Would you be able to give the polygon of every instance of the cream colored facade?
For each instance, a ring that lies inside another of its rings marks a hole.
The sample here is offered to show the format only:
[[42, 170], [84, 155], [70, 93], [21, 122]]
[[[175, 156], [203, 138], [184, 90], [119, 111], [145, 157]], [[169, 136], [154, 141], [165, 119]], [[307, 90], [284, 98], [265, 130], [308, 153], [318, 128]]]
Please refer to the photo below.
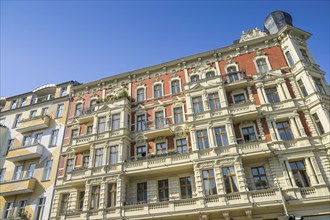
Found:
[[[68, 120], [51, 214], [51, 219], [213, 219], [225, 220], [262, 219], [285, 219], [289, 215], [302, 216], [306, 219], [328, 219], [330, 215], [329, 201], [330, 177], [330, 126], [330, 92], [322, 71], [313, 58], [306, 42], [311, 34], [286, 24], [277, 34], [269, 35], [256, 29], [242, 35], [240, 42], [227, 47], [199, 54], [151, 67], [91, 82], [74, 88], [72, 106]], [[118, 95], [125, 90], [129, 98]]]
[[49, 219], [50, 209], [52, 201], [60, 152], [69, 104], [69, 92], [72, 86], [76, 85], [76, 82], [67, 82], [57, 85], [51, 84], [40, 87], [31, 92], [8, 98], [1, 98], [1, 111], [0, 116], [1, 124], [1, 147], [0, 208], [0, 219]]

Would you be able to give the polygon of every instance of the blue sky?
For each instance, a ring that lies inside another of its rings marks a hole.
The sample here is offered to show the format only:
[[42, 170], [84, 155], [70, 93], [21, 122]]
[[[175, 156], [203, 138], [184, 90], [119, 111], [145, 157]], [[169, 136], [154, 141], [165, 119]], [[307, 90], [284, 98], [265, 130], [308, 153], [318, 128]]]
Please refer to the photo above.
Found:
[[308, 42], [315, 59], [324, 71], [329, 83], [329, 1], [159, 1], [155, 2], [147, 1], [1, 1], [1, 96], [11, 96], [30, 91], [39, 86], [49, 83], [59, 83], [71, 80], [76, 80], [80, 82], [88, 82], [116, 74], [157, 64], [201, 52], [223, 47], [232, 44], [233, 40], [238, 39], [243, 31], [256, 27], [263, 28], [263, 21], [270, 12], [277, 10], [283, 10], [291, 14], [293, 18], [293, 25], [314, 34]]

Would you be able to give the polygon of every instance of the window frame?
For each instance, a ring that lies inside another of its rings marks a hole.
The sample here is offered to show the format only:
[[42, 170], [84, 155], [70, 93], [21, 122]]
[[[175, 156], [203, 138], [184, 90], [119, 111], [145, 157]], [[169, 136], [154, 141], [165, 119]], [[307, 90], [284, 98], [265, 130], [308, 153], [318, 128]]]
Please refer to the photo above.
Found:
[[268, 87], [263, 90], [265, 90], [265, 94], [269, 103], [273, 104], [280, 103], [281, 101], [280, 97], [278, 93], [277, 87], [275, 86], [276, 87], [272, 86], [274, 87]]
[[312, 117], [317, 128], [319, 134], [322, 135], [325, 133], [324, 127], [323, 126], [321, 120], [320, 120], [317, 112], [316, 112], [312, 114]]
[[[251, 167], [251, 171], [253, 183], [254, 183], [255, 189], [259, 190], [261, 189], [265, 189], [269, 188], [269, 183], [266, 172], [265, 166], [254, 166], [256, 167]], [[265, 185], [263, 184], [260, 186], [256, 185], [260, 182], [261, 184], [264, 181], [262, 177], [266, 178], [265, 179]], [[253, 170], [256, 170], [257, 172], [257, 174], [255, 175]], [[263, 173], [260, 172], [260, 169], [263, 169]], [[256, 182], [256, 177], [258, 180], [258, 182]]]
[[[169, 186], [168, 179], [164, 179], [162, 180], [158, 180], [157, 184], [158, 194], [158, 201], [160, 202], [165, 201], [169, 201]], [[164, 185], [162, 184], [165, 183]]]
[[[221, 109], [220, 97], [218, 92], [212, 92], [214, 93], [210, 93], [208, 94], [208, 98], [209, 106], [210, 110], [214, 111], [220, 109]], [[212, 103], [214, 104], [211, 104]]]
[[[62, 195], [61, 193], [60, 206], [59, 213], [61, 214], [65, 214], [67, 211], [69, 207], [70, 193], [63, 193]], [[66, 199], [65, 201], [63, 200]]]
[[[287, 120], [283, 120], [285, 121], [279, 121], [275, 122], [277, 131], [278, 131], [279, 137], [282, 141], [287, 141], [294, 140], [294, 136], [292, 131], [291, 128], [291, 123]], [[287, 125], [289, 126], [285, 127], [282, 125], [285, 123], [289, 124]], [[281, 128], [279, 128], [279, 124], [281, 124], [283, 127]], [[283, 139], [284, 136], [280, 134], [284, 134], [285, 135], [285, 139]], [[291, 140], [288, 135], [288, 134], [291, 135]], [[289, 134], [288, 132], [289, 130]]]
[[[47, 160], [45, 164], [45, 166], [43, 172], [42, 181], [45, 181], [50, 180], [51, 176], [52, 169], [53, 165], [53, 160], [51, 159], [52, 160]], [[50, 166], [47, 164], [51, 163]]]
[[[170, 84], [171, 89], [171, 93], [172, 95], [181, 93], [182, 92], [181, 85], [181, 80], [178, 78], [173, 78], [175, 79], [171, 79]], [[174, 85], [173, 87], [173, 83], [177, 83], [177, 85]]]
[[[103, 166], [104, 149], [105, 148], [98, 148], [96, 149], [95, 150], [94, 159], [93, 163], [94, 161], [93, 165], [94, 163], [94, 167], [99, 167]], [[102, 152], [99, 154], [97, 154], [97, 152]]]
[[[148, 201], [148, 183], [146, 182], [139, 182], [141, 183], [137, 183], [137, 202], [140, 203], [147, 203]], [[144, 187], [139, 187], [139, 186], [143, 186]], [[141, 197], [142, 195], [142, 199]]]
[[[217, 189], [217, 183], [216, 181], [214, 169], [205, 169], [203, 170], [202, 171], [202, 177], [203, 185], [203, 189], [205, 196], [209, 196], [216, 195], [218, 194]], [[205, 177], [205, 172], [207, 173], [207, 177]], [[213, 184], [215, 187], [215, 189], [212, 188]], [[206, 181], [207, 183], [208, 189], [206, 186]], [[213, 174], [212, 176], [211, 174], [211, 170]]]
[[[59, 129], [54, 129], [53, 131], [52, 129], [51, 136], [49, 146], [49, 147], [53, 147], [57, 146], [57, 142], [59, 133]], [[54, 143], [55, 141], [55, 145]]]
[[[222, 167], [222, 174], [224, 182], [224, 186], [226, 194], [235, 193], [235, 192], [239, 192], [239, 185], [238, 181], [236, 177], [237, 176], [236, 171], [234, 166], [228, 166], [226, 167]], [[226, 183], [226, 180], [230, 181], [229, 182], [229, 187]], [[231, 172], [231, 167], [234, 171], [234, 173]], [[225, 172], [225, 169], [227, 169], [227, 172]], [[227, 175], [224, 174], [227, 173]]]
[[43, 218], [43, 214], [46, 201], [46, 197], [42, 197], [40, 198], [39, 198], [36, 208], [36, 220], [42, 220]]
[[[189, 176], [185, 176], [187, 177], [180, 177], [179, 179], [180, 187], [179, 185], [180, 189], [180, 197], [181, 199], [185, 199], [192, 198], [192, 190], [191, 177]], [[183, 196], [183, 194], [187, 195], [189, 196]], [[186, 180], [189, 178], [189, 181]], [[184, 194], [183, 192], [184, 190]], [[184, 181], [181, 181], [182, 180]]]
[[[196, 130], [196, 136], [197, 146], [199, 150], [205, 150], [210, 149], [210, 145], [208, 133], [208, 130], [205, 128], [206, 129]], [[199, 142], [200, 138], [202, 141], [202, 147], [201, 149], [200, 140]], [[202, 136], [199, 136], [199, 132], [202, 132]], [[206, 140], [205, 138], [206, 136]]]
[[112, 114], [111, 117], [111, 129], [114, 130], [118, 130], [122, 127], [120, 127], [121, 119], [121, 113], [114, 113], [116, 114]]
[[[145, 124], [147, 120], [146, 113], [142, 113], [144, 114], [136, 114], [136, 129], [134, 130], [138, 131], [142, 131], [146, 130], [146, 124]], [[138, 119], [140, 118], [138, 117], [143, 117], [144, 119], [143, 121]]]
[[[89, 210], [95, 210], [99, 209], [100, 201], [100, 193], [101, 195], [100, 191], [101, 189], [100, 185], [93, 185], [91, 186], [90, 195], [89, 206]], [[95, 188], [95, 192], [94, 190]]]
[[[175, 124], [184, 123], [185, 121], [184, 113], [184, 109], [183, 106], [177, 106], [179, 107], [174, 107], [172, 108], [173, 114], [173, 120]], [[181, 112], [178, 112], [182, 114], [178, 114], [176, 111], [177, 109], [181, 109]]]
[[[309, 176], [307, 172], [306, 164], [305, 164], [304, 160], [292, 160], [294, 161], [289, 161], [290, 170], [291, 170], [294, 180], [296, 184], [299, 188], [309, 187], [311, 186], [311, 182], [309, 178]], [[303, 168], [299, 168], [298, 162], [299, 163], [303, 164]], [[302, 185], [298, 182], [296, 178], [299, 178], [299, 180], [302, 184]], [[293, 169], [292, 164], [294, 164], [296, 169]]]
[[116, 207], [117, 197], [117, 184], [115, 183], [111, 183], [107, 184], [107, 208], [112, 208]]
[[[203, 113], [205, 111], [204, 109], [204, 105], [202, 96], [201, 95], [199, 96], [195, 96], [191, 98], [191, 100], [193, 112], [195, 114]], [[197, 100], [197, 102], [194, 101]]]
[[[153, 98], [156, 99], [164, 97], [164, 94], [163, 83], [159, 82], [158, 83], [154, 83], [153, 86]], [[159, 88], [161, 89], [158, 89]]]
[[58, 104], [57, 107], [56, 114], [56, 118], [58, 118], [63, 117], [64, 109], [64, 103], [60, 103], [62, 104]]
[[[102, 133], [106, 131], [107, 125], [106, 126], [107, 122], [107, 117], [105, 116], [101, 116], [103, 117], [98, 117], [97, 124], [97, 133]], [[104, 118], [104, 122], [103, 120]]]
[[295, 65], [295, 62], [292, 56], [290, 51], [289, 50], [284, 53], [285, 55], [285, 57], [287, 61], [287, 63], [288, 63], [290, 67]]
[[[189, 148], [187, 138], [185, 137], [183, 138], [175, 138], [175, 141], [174, 141], [177, 153], [182, 154], [187, 153], [189, 152]], [[179, 149], [179, 148], [183, 148], [183, 150], [185, 145], [186, 151], [181, 150], [180, 152]], [[182, 144], [183, 139], [185, 142], [185, 144]], [[178, 143], [178, 142], [181, 142], [179, 146]]]
[[300, 91], [303, 97], [307, 97], [309, 95], [304, 83], [303, 79], [301, 77], [298, 81], [297, 79], [297, 83]]
[[[228, 136], [227, 127], [224, 125], [220, 126], [217, 126], [213, 128], [213, 130], [217, 147], [224, 147], [229, 145], [229, 140]], [[215, 130], [219, 129], [219, 133]], [[224, 128], [224, 132], [223, 134], [223, 130]], [[223, 135], [224, 133], [224, 137]], [[220, 143], [221, 141], [221, 145]]]

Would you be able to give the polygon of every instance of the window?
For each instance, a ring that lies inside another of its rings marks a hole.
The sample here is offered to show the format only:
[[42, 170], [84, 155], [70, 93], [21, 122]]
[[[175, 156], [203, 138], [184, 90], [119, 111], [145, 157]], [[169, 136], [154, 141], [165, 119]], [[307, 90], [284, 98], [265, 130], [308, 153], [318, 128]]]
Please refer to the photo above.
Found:
[[53, 162], [53, 160], [47, 160], [46, 163], [43, 174], [43, 180], [50, 180], [50, 176], [52, 168]]
[[116, 205], [116, 184], [114, 183], [110, 184], [108, 184], [108, 190], [107, 194], [108, 196], [107, 207], [115, 207]]
[[85, 191], [79, 191], [78, 198], [78, 208], [77, 206], [78, 210], [82, 210], [84, 205], [84, 203]]
[[155, 85], [154, 86], [154, 98], [158, 98], [162, 97], [162, 85], [161, 84], [157, 84]]
[[224, 167], [223, 169], [222, 167], [224, 181], [225, 185], [226, 193], [229, 193], [238, 192], [238, 187], [236, 177], [235, 171], [234, 167]]
[[67, 87], [63, 87], [62, 89], [61, 87], [61, 97], [68, 95], [67, 94]]
[[118, 158], [119, 154], [118, 150], [119, 152], [119, 147], [117, 146], [111, 146], [110, 149], [110, 165], [117, 164], [118, 162]]
[[217, 190], [216, 185], [214, 173], [213, 169], [209, 169], [211, 170], [204, 170], [202, 171], [203, 177], [204, 191], [206, 196], [212, 195], [216, 195], [217, 194]]
[[137, 102], [141, 102], [145, 100], [145, 89], [144, 88], [140, 88], [138, 89], [137, 90]]
[[72, 157], [71, 159], [67, 159], [66, 170], [67, 173], [69, 173], [73, 171], [74, 167], [74, 160]]
[[56, 117], [59, 118], [57, 117], [62, 117], [64, 109], [64, 104], [59, 104], [57, 107]]
[[257, 140], [257, 136], [256, 136], [254, 128], [252, 126], [250, 127], [246, 127], [242, 128], [242, 130], [243, 138], [244, 142], [248, 142], [252, 141]]
[[308, 63], [312, 63], [311, 62], [308, 55], [307, 54], [306, 50], [302, 49], [300, 49], [300, 51], [302, 55], [304, 61]]
[[91, 196], [90, 205], [90, 209], [97, 209], [99, 208], [100, 192], [100, 186], [92, 186]]
[[95, 159], [94, 166], [97, 167], [102, 166], [103, 164], [103, 149], [96, 149], [95, 152]]
[[293, 140], [293, 136], [291, 131], [290, 126], [288, 121], [283, 121], [285, 122], [277, 122], [276, 125], [281, 139], [285, 141], [286, 140]]
[[87, 135], [92, 134], [93, 128], [93, 126], [87, 126]]
[[192, 198], [192, 194], [191, 179], [190, 177], [183, 177], [181, 178], [180, 179], [180, 183], [181, 199], [183, 199]]
[[74, 138], [79, 136], [79, 129], [73, 129], [71, 132], [71, 140], [75, 139]]
[[56, 146], [58, 135], [59, 130], [53, 130], [51, 134], [50, 145], [51, 146]]
[[177, 107], [179, 108], [175, 108], [173, 109], [174, 113], [174, 121], [176, 124], [181, 123], [184, 121], [183, 111], [182, 107]]
[[98, 120], [98, 133], [104, 132], [106, 128], [106, 117], [99, 117]]
[[216, 77], [215, 76], [215, 72], [213, 71], [208, 72], [206, 74], [206, 78], [209, 79]]
[[62, 194], [61, 199], [60, 209], [60, 213], [63, 214], [67, 212], [69, 204], [69, 198], [70, 194]]
[[204, 112], [202, 97], [200, 96], [198, 97], [196, 97], [192, 98], [193, 108], [194, 113], [199, 113]]
[[220, 109], [220, 102], [218, 93], [213, 93], [208, 95], [210, 108], [211, 110]]
[[36, 220], [41, 220], [43, 219], [42, 215], [43, 217], [43, 213], [46, 199], [45, 197], [41, 198], [40, 198], [38, 202], [37, 209], [37, 211]]
[[190, 77], [191, 82], [195, 82], [199, 81], [199, 76], [198, 75], [194, 75]]
[[10, 218], [12, 216], [13, 206], [13, 202], [7, 202], [5, 206], [4, 214], [3, 218], [4, 216], [4, 219]]
[[324, 94], [326, 94], [326, 92], [323, 86], [321, 79], [317, 78], [313, 78], [315, 82], [315, 87], [316, 85], [317, 92]]
[[209, 144], [207, 131], [206, 129], [204, 130], [197, 131], [197, 142], [199, 150], [204, 150], [209, 148]]
[[23, 213], [25, 213], [25, 208], [27, 204], [27, 200], [21, 200], [18, 205], [17, 213], [17, 217], [18, 217]]
[[163, 111], [158, 111], [160, 112], [155, 112], [155, 122], [156, 124], [155, 123], [156, 128], [163, 128], [165, 124], [165, 121]]
[[14, 128], [18, 127], [21, 120], [22, 114], [17, 114], [14, 121], [13, 128]]
[[37, 114], [37, 110], [33, 110], [31, 111], [30, 112], [30, 117], [29, 115], [30, 119], [31, 119], [35, 118]]
[[84, 156], [83, 159], [83, 167], [88, 168], [89, 164], [90, 156]]
[[325, 132], [321, 122], [319, 118], [317, 113], [314, 113], [312, 116], [317, 127], [320, 134], [324, 134]]
[[157, 143], [156, 146], [156, 154], [159, 155], [165, 154], [167, 150], [167, 147], [165, 142], [161, 143]]
[[23, 146], [29, 146], [31, 143], [31, 137], [29, 136], [24, 136], [23, 139]]
[[266, 88], [265, 91], [267, 98], [270, 103], [279, 103], [280, 101], [276, 87], [272, 87], [274, 88]]
[[263, 59], [259, 59], [255, 62], [257, 63], [258, 71], [260, 73], [264, 73], [270, 70], [269, 69], [269, 68], [265, 58], [261, 58]]
[[302, 94], [303, 94], [303, 98], [304, 97], [308, 96], [308, 93], [302, 80], [303, 79], [299, 79], [298, 81], [298, 85]]
[[[227, 73], [233, 73], [237, 72], [237, 70], [236, 66], [231, 66], [227, 68]], [[238, 81], [238, 78], [237, 79]]]
[[20, 107], [22, 107], [26, 105], [27, 103], [26, 104], [27, 98], [26, 97], [21, 99]]
[[10, 109], [15, 109], [16, 107], [17, 100], [14, 100], [11, 102]]
[[35, 134], [35, 135], [34, 139], [33, 144], [41, 143], [41, 138], [42, 140], [43, 133], [39, 133]]
[[244, 93], [239, 93], [241, 94], [237, 94], [233, 96], [234, 98], [234, 103], [236, 104], [245, 103], [246, 101]]
[[180, 81], [178, 80], [173, 80], [171, 83], [171, 88], [172, 94], [180, 93], [181, 92], [180, 85]]
[[79, 116], [82, 115], [83, 111], [83, 104], [82, 103], [78, 103], [77, 105], [76, 103], [75, 112], [75, 116]]
[[218, 147], [222, 146], [226, 146], [229, 145], [228, 139], [226, 131], [226, 129], [223, 125], [223, 127], [220, 127], [214, 128], [217, 144]]
[[177, 149], [178, 153], [186, 153], [188, 151], [187, 146], [187, 140], [185, 139], [179, 139], [177, 140], [176, 141]]
[[302, 160], [300, 161], [289, 162], [291, 170], [293, 174], [295, 182], [298, 187], [308, 187], [310, 186], [308, 174], [307, 174], [304, 162]]
[[116, 130], [120, 128], [120, 113], [112, 115], [112, 130]]
[[137, 146], [137, 154], [135, 154], [139, 157], [146, 157], [146, 152], [147, 154], [146, 150], [146, 146], [144, 145], [142, 146]]
[[34, 164], [29, 164], [28, 169], [26, 173], [26, 178], [30, 178], [33, 177], [35, 168], [36, 166], [36, 164], [32, 163]]
[[44, 107], [46, 108], [42, 108], [42, 112], [41, 115], [47, 115], [48, 113], [48, 107]]
[[148, 201], [147, 198], [147, 182], [142, 182], [144, 183], [138, 183], [137, 186], [137, 202], [140, 203], [146, 203]]
[[0, 183], [4, 181], [5, 174], [6, 172], [6, 168], [2, 168], [1, 170], [0, 168]]
[[137, 131], [141, 131], [145, 130], [146, 126], [145, 128], [145, 120], [146, 118], [144, 114], [142, 115], [138, 115], [137, 118]]
[[289, 64], [289, 66], [293, 66], [294, 65], [294, 61], [289, 51], [288, 50], [285, 54]]
[[258, 167], [251, 168], [253, 179], [256, 189], [263, 189], [268, 188], [268, 181], [266, 176], [264, 167], [262, 166]]
[[8, 141], [7, 148], [5, 152], [5, 156], [7, 156], [8, 152], [10, 149], [11, 148], [13, 147], [14, 139], [9, 139]]
[[169, 195], [168, 180], [159, 180], [158, 183], [158, 195], [159, 201], [168, 201], [169, 199]]

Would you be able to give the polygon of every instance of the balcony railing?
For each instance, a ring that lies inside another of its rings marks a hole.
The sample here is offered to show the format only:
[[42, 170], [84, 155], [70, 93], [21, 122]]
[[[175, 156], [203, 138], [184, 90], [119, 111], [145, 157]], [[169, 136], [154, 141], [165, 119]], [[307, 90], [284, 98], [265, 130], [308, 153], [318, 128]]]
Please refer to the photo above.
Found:
[[170, 136], [174, 134], [170, 128], [170, 127], [172, 124], [172, 119], [170, 118], [161, 118], [153, 121], [149, 121], [145, 123], [145, 131], [144, 135], [149, 139], [151, 139], [160, 136]]
[[80, 117], [87, 116], [93, 114], [96, 109], [96, 106], [92, 106], [92, 107], [87, 108], [89, 109], [77, 110], [76, 109], [75, 116], [76, 117]]
[[247, 78], [247, 76], [245, 71], [237, 71], [239, 72], [235, 72], [229, 73], [225, 75], [223, 75], [222, 79], [225, 84], [228, 84], [244, 80], [248, 79]]

